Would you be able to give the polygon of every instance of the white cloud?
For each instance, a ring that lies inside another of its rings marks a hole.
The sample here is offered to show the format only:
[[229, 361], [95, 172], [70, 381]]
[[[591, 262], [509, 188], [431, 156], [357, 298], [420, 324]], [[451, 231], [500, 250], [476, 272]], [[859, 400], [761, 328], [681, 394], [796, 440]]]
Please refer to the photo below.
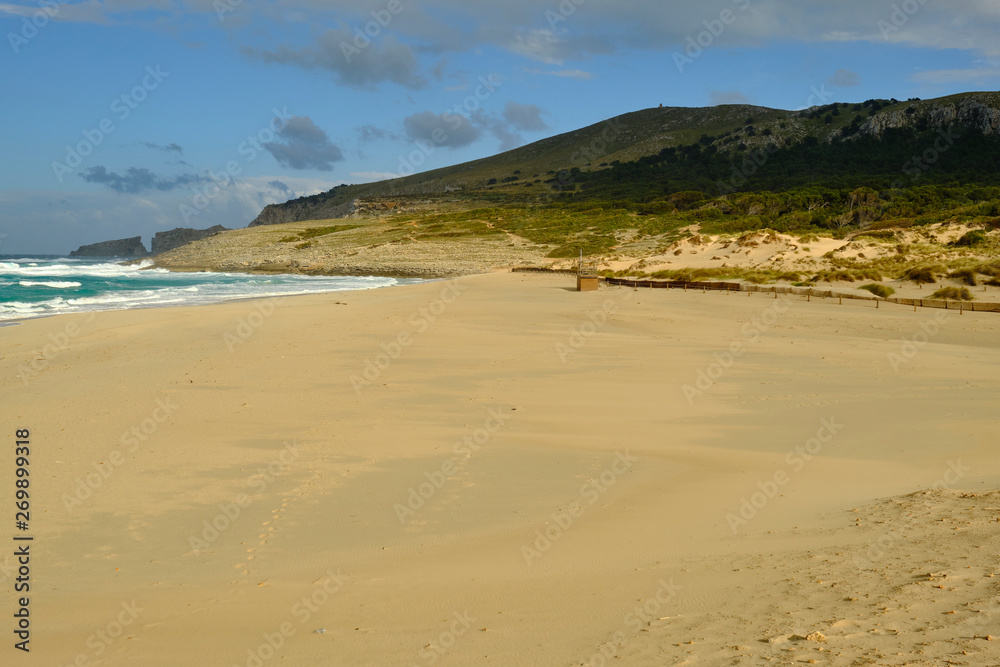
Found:
[[967, 69], [933, 70], [920, 72], [911, 76], [911, 80], [919, 83], [930, 84], [945, 84], [968, 83], [980, 84], [986, 82], [1000, 82], [1000, 68], [986, 68], [982, 69]]
[[[828, 0], [740, 0], [717, 3], [693, 3], [686, 0], [631, 0], [539, 3], [534, 0], [508, 0], [492, 3], [470, 3], [465, 0], [426, 0], [402, 3], [403, 9], [359, 55], [358, 67], [344, 66], [341, 45], [372, 20], [371, 12], [386, 8], [383, 0], [344, 0], [335, 4], [311, 0], [277, 0], [252, 6], [245, 2], [221, 22], [215, 0], [86, 0], [73, 4], [62, 4], [55, 20], [134, 25], [165, 31], [168, 25], [194, 31], [209, 28], [239, 30], [242, 20], [253, 33], [251, 53], [270, 60], [331, 70], [345, 84], [366, 87], [389, 80], [414, 88], [422, 84], [414, 54], [465, 53], [490, 45], [553, 66], [623, 50], [676, 51], [718, 19], [722, 8], [733, 11], [735, 18], [716, 39], [718, 45], [753, 47], [775, 39], [803, 43], [819, 41], [891, 43], [939, 49], [956, 49], [1000, 56], [1000, 4], [993, 0], [950, 0], [946, 3], [913, 3], [918, 9], [907, 14], [901, 2], [848, 2]], [[0, 4], [0, 15], [25, 16], [38, 11], [38, 4], [25, 0]], [[313, 37], [313, 42], [302, 46], [298, 26], [341, 26]], [[261, 50], [259, 34], [285, 40], [285, 45]], [[560, 13], [563, 6], [570, 6], [564, 20], [553, 22], [548, 12]], [[429, 74], [441, 77], [440, 68]]]
[[427, 83], [419, 73], [418, 63], [411, 47], [388, 34], [375, 42], [358, 41], [350, 29], [345, 27], [334, 30], [328, 30], [319, 37], [314, 45], [297, 48], [281, 45], [272, 50], [245, 46], [242, 50], [245, 55], [271, 63], [293, 65], [308, 69], [321, 69], [331, 72], [339, 83], [358, 88], [369, 88], [386, 81], [392, 82], [411, 89], [419, 89]]
[[827, 80], [829, 84], [840, 87], [854, 87], [860, 85], [861, 80], [860, 75], [853, 71], [841, 68]]
[[589, 80], [593, 78], [593, 73], [577, 69], [567, 70], [550, 70], [528, 69], [527, 72], [533, 74], [553, 76], [578, 79], [581, 80]]

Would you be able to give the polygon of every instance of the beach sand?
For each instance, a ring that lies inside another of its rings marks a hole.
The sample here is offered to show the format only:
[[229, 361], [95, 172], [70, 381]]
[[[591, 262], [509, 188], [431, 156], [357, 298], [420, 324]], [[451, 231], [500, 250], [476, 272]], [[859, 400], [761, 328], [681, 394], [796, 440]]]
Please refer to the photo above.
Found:
[[[862, 302], [671, 290], [574, 292], [572, 276], [497, 274], [372, 291], [40, 319], [1, 329], [6, 457], [0, 468], [6, 536], [31, 535], [30, 654], [14, 650], [14, 593], [5, 596], [3, 665], [654, 665], [675, 664], [1000, 665], [1000, 485], [996, 370], [1000, 361], [1000, 315], [921, 310]], [[31, 522], [24, 534], [14, 528], [14, 429], [30, 429]], [[9, 592], [18, 573], [11, 546], [0, 574]]]

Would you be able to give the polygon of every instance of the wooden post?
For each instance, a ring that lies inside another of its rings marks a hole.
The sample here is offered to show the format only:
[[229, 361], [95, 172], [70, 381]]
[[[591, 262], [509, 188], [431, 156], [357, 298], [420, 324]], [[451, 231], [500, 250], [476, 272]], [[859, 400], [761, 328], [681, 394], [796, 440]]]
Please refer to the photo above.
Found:
[[839, 305], [842, 305], [842, 296], [840, 296], [839, 299]]

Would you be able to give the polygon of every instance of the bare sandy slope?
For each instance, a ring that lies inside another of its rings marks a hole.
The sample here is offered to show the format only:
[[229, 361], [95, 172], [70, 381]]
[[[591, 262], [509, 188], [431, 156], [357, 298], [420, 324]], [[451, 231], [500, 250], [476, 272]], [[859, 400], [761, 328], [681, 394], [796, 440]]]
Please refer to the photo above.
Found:
[[[661, 290], [572, 293], [568, 277], [497, 274], [371, 292], [43, 319], [0, 329], [4, 397], [0, 410], [10, 453], [15, 428], [31, 429], [32, 504], [31, 654], [12, 650], [13, 598], [5, 596], [3, 664], [40, 665], [647, 665], [681, 664], [975, 665], [1000, 664], [998, 593], [1000, 578], [1000, 457], [996, 456], [1000, 316], [844, 303]], [[8, 540], [13, 536], [13, 458], [0, 465]], [[17, 576], [7, 555], [4, 587]]]

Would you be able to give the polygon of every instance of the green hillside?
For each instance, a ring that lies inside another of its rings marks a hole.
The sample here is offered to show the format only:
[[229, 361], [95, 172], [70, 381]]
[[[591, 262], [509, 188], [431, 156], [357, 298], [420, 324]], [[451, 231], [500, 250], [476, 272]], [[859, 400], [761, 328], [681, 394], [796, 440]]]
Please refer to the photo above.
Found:
[[326, 193], [268, 207], [252, 225], [371, 215], [434, 219], [433, 236], [450, 237], [472, 234], [481, 224], [550, 247], [549, 257], [572, 257], [581, 247], [588, 254], [601, 254], [619, 245], [624, 237], [666, 243], [692, 224], [709, 233], [737, 233], [766, 228], [784, 232], [841, 236], [862, 230], [899, 229], [949, 220], [1000, 229], [1000, 93], [970, 93], [933, 100], [870, 100], [860, 103], [832, 104], [801, 111], [783, 111], [740, 104], [700, 109], [660, 108], [634, 112], [580, 130], [559, 135], [493, 157], [384, 182], [335, 188]]

